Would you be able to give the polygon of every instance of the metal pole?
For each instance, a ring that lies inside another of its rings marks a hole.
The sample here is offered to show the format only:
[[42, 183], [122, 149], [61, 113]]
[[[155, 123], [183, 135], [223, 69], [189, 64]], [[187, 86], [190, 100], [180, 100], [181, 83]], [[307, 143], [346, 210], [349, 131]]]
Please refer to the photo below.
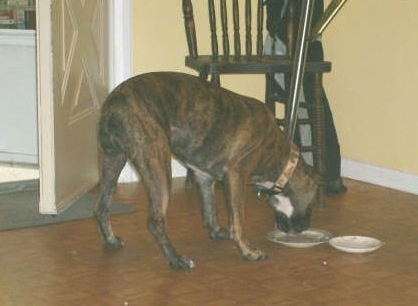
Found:
[[348, 0], [332, 0], [331, 2], [326, 9], [322, 17], [318, 22], [313, 28], [310, 37], [311, 40], [316, 38], [321, 35], [326, 28], [333, 19], [341, 9], [347, 1]]
[[293, 61], [294, 60], [290, 86], [290, 95], [289, 104], [286, 111], [285, 132], [287, 136], [290, 140], [293, 140], [296, 128], [297, 114], [299, 106], [299, 97], [301, 86], [303, 79], [304, 71], [306, 60], [307, 49], [313, 10], [315, 0], [302, 0], [302, 5], [297, 39]]

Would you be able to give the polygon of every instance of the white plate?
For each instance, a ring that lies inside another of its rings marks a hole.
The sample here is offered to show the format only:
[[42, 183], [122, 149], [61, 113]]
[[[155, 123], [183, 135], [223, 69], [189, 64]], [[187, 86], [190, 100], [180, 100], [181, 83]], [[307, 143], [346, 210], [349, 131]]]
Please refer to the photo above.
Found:
[[267, 234], [268, 240], [273, 242], [282, 244], [288, 246], [298, 248], [306, 248], [310, 247], [327, 242], [332, 236], [332, 234], [324, 230], [316, 229], [309, 229], [298, 234], [290, 234], [283, 232], [279, 230], [273, 230]]
[[371, 237], [359, 236], [342, 236], [338, 237], [335, 237], [329, 240], [329, 244], [335, 248], [339, 250], [351, 253], [366, 253], [374, 251], [381, 247], [384, 243], [376, 239]]

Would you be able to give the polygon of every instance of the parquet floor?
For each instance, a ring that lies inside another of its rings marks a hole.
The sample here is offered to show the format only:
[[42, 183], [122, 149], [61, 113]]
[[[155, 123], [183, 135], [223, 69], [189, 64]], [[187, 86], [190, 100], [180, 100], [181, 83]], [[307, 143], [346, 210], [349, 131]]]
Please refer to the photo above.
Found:
[[[327, 229], [336, 235], [369, 235], [383, 240], [386, 244], [380, 250], [369, 254], [348, 254], [335, 250], [326, 244], [307, 249], [295, 249], [268, 242], [265, 235], [272, 229], [272, 217], [270, 208], [248, 191], [247, 232], [253, 243], [269, 253], [269, 258], [262, 262], [247, 262], [243, 260], [231, 241], [211, 242], [202, 226], [196, 194], [193, 190], [184, 190], [182, 179], [175, 179], [173, 198], [169, 211], [169, 225], [171, 237], [178, 250], [192, 258], [198, 266], [194, 270], [183, 272], [171, 271], [146, 228], [146, 197], [141, 184], [119, 184], [116, 194], [116, 200], [136, 205], [136, 213], [112, 217], [115, 231], [127, 242], [125, 248], [119, 251], [103, 252], [95, 221], [91, 219], [29, 229], [0, 232], [0, 306], [110, 305], [278, 305], [283, 306], [352, 305], [418, 305], [418, 196], [353, 181], [345, 180], [349, 188], [347, 194], [328, 198], [326, 210], [322, 211], [314, 210], [312, 227]], [[221, 219], [225, 220], [222, 192], [218, 191]]]

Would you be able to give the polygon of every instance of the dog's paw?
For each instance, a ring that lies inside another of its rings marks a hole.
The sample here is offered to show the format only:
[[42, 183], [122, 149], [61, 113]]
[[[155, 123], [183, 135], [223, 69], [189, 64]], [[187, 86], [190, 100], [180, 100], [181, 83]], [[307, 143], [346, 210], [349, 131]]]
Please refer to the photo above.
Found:
[[175, 257], [170, 259], [169, 262], [169, 266], [171, 269], [178, 270], [187, 270], [191, 269], [195, 267], [195, 263], [190, 259], [184, 256], [179, 255]]
[[244, 259], [246, 260], [253, 261], [257, 261], [264, 260], [267, 258], [267, 254], [262, 251], [256, 249], [251, 252], [250, 252], [243, 254]]
[[218, 229], [210, 231], [209, 234], [210, 238], [214, 240], [225, 240], [230, 239], [230, 235], [228, 230], [222, 228], [218, 228]]
[[105, 241], [103, 244], [103, 248], [106, 250], [112, 250], [121, 249], [124, 245], [124, 241], [120, 238], [116, 236], [112, 241]]

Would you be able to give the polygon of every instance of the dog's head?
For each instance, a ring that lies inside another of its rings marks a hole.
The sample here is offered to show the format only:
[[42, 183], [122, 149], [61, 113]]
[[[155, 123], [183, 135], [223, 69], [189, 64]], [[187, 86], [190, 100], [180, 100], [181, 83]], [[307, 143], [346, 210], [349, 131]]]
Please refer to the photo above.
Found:
[[270, 196], [268, 200], [271, 205], [275, 208], [276, 216], [276, 225], [281, 230], [288, 233], [299, 233], [309, 228], [310, 224], [311, 213], [312, 207], [316, 199], [317, 189], [317, 183], [318, 179], [311, 166], [306, 164], [302, 158], [288, 182], [282, 193]]
[[277, 228], [287, 233], [296, 234], [308, 229], [310, 225], [311, 212], [312, 202], [308, 201], [301, 201], [295, 197], [291, 190], [286, 192], [273, 195], [268, 198], [269, 203], [274, 207], [275, 211], [276, 224]]
[[276, 190], [273, 188], [266, 189], [266, 185], [256, 185], [255, 187], [256, 191], [259, 195], [264, 194], [268, 202], [275, 209], [276, 224], [277, 228], [287, 233], [296, 234], [308, 229], [310, 225], [311, 211], [316, 198], [317, 186], [317, 179], [311, 167], [303, 162], [301, 162], [295, 170], [292, 176], [283, 190]]

